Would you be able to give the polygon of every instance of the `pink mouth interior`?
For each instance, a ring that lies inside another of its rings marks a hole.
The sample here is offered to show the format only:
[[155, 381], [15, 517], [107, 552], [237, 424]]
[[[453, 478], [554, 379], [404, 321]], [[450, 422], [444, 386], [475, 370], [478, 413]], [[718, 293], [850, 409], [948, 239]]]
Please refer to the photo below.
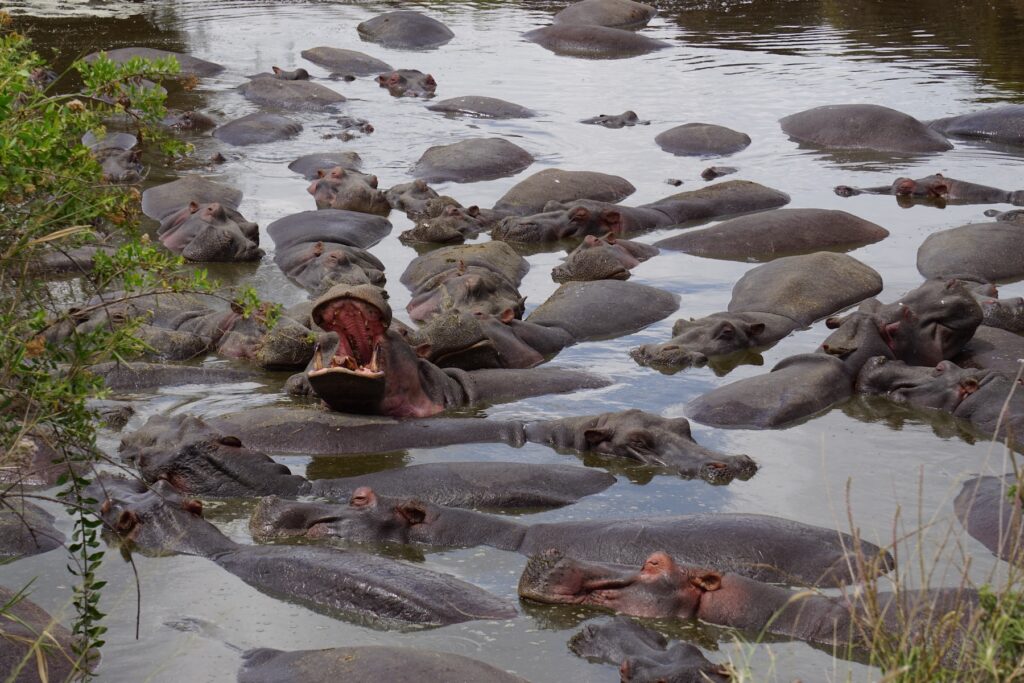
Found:
[[354, 299], [340, 299], [324, 307], [320, 313], [319, 325], [326, 330], [336, 332], [339, 338], [339, 345], [334, 355], [330, 360], [329, 367], [340, 368], [363, 374], [378, 374], [382, 371], [381, 346], [386, 329], [381, 312], [370, 304]]

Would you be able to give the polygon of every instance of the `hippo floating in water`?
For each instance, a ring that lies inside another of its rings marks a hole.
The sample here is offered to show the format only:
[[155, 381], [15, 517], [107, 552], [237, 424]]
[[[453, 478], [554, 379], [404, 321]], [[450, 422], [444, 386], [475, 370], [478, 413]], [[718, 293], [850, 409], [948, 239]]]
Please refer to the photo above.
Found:
[[748, 135], [722, 126], [704, 123], [687, 123], [662, 132], [655, 139], [656, 144], [664, 150], [677, 156], [698, 156], [705, 157], [730, 155], [745, 149], [752, 142]]
[[642, 55], [670, 46], [666, 42], [626, 30], [595, 25], [559, 23], [552, 26], [535, 29], [524, 34], [525, 39], [560, 55], [597, 59], [618, 59]]
[[137, 148], [138, 140], [134, 135], [123, 133], [105, 135], [101, 140], [90, 132], [83, 136], [82, 142], [90, 151], [102, 167], [102, 176], [105, 181], [113, 183], [135, 183], [141, 181], [145, 169], [141, 162], [142, 150]]
[[502, 138], [474, 138], [447, 145], [433, 146], [427, 149], [411, 169], [411, 174], [428, 182], [441, 182], [450, 181], [464, 183], [495, 179], [515, 175], [530, 166], [534, 160], [533, 155], [520, 147]]
[[835, 187], [835, 193], [840, 196], [847, 197], [863, 194], [886, 194], [896, 196], [901, 206], [910, 206], [917, 202], [926, 203], [943, 207], [947, 205], [1001, 203], [1008, 203], [1024, 207], [1024, 190], [1008, 191], [946, 177], [941, 174], [935, 174], [919, 179], [914, 179], [903, 177], [898, 178], [889, 186], [865, 188], [855, 188], [843, 185]]
[[1002, 560], [1024, 566], [1024, 527], [1021, 522], [1021, 491], [1017, 477], [1011, 473], [1001, 477], [985, 476], [967, 480], [953, 503], [956, 515], [970, 535], [979, 541]]
[[236, 209], [216, 203], [201, 204], [192, 201], [180, 211], [165, 218], [156, 232], [161, 243], [171, 251], [192, 262], [206, 262], [223, 261], [230, 262], [259, 261], [264, 255], [264, 251], [258, 247], [259, 233], [258, 225], [246, 220]]
[[387, 88], [391, 95], [397, 97], [410, 97], [433, 98], [437, 85], [432, 75], [423, 73], [417, 70], [409, 69], [400, 69], [378, 75], [376, 79], [381, 88]]
[[384, 216], [390, 215], [391, 207], [384, 193], [378, 187], [378, 180], [375, 175], [362, 173], [358, 171], [337, 166], [328, 170], [319, 170], [316, 177], [307, 188], [307, 192], [313, 196], [318, 209], [332, 209], [358, 212]]
[[803, 144], [824, 149], [859, 149], [883, 153], [914, 154], [942, 152], [953, 148], [947, 139], [942, 135], [911, 116], [886, 107], [867, 104], [847, 104], [817, 107], [779, 119], [782, 130], [793, 139]]
[[643, 27], [656, 15], [657, 10], [652, 6], [630, 0], [580, 0], [559, 11], [552, 19], [555, 24], [591, 25], [623, 29], [634, 29]]
[[279, 109], [310, 111], [320, 111], [334, 108], [347, 100], [344, 96], [322, 85], [299, 79], [287, 79], [280, 77], [256, 77], [238, 88], [245, 98], [257, 104]]
[[318, 152], [301, 156], [289, 163], [289, 169], [312, 181], [322, 176], [321, 171], [327, 172], [336, 167], [340, 167], [346, 170], [359, 171], [362, 167], [362, 159], [357, 152]]
[[86, 55], [84, 61], [93, 62], [101, 53], [116, 64], [121, 64], [131, 59], [137, 58], [148, 59], [164, 59], [170, 57], [175, 58], [180, 66], [178, 77], [185, 77], [191, 76], [200, 77], [205, 77], [217, 75], [225, 69], [222, 65], [181, 53], [146, 47], [125, 47]]
[[1015, 145], [1024, 144], [1024, 105], [1017, 104], [999, 106], [977, 112], [935, 120], [927, 124], [933, 129], [948, 136], [989, 141], [1002, 144]]
[[411, 10], [399, 10], [385, 13], [363, 22], [356, 27], [362, 40], [377, 43], [385, 47], [410, 50], [426, 49], [438, 47], [447, 43], [454, 37], [453, 32], [443, 23], [419, 12]]
[[917, 267], [919, 272], [926, 277], [964, 278], [977, 281], [996, 282], [1024, 279], [1024, 250], [1020, 249], [1021, 238], [1024, 233], [1024, 226], [1011, 222], [998, 220], [993, 222], [970, 224], [930, 234], [921, 245], [917, 254]]
[[338, 73], [355, 76], [368, 76], [392, 70], [391, 66], [380, 60], [359, 51], [322, 46], [304, 50], [300, 53], [303, 58]]
[[476, 206], [465, 207], [449, 197], [435, 197], [422, 202], [413, 202], [413, 206], [423, 207], [414, 214], [416, 223], [415, 227], [400, 234], [399, 239], [404, 243], [458, 244], [476, 237], [482, 232], [492, 227], [498, 219], [495, 211], [483, 210]]
[[636, 113], [632, 110], [628, 110], [623, 113], [618, 115], [609, 115], [603, 114], [579, 121], [582, 123], [592, 125], [599, 125], [606, 128], [617, 129], [639, 125], [649, 125], [651, 121], [641, 121]]
[[493, 207], [495, 211], [524, 216], [541, 211], [548, 202], [572, 202], [577, 200], [586, 199], [604, 202], [617, 202], [634, 193], [636, 188], [626, 180], [620, 177], [607, 174], [588, 171], [567, 171], [559, 169], [545, 169], [534, 174], [514, 186], [499, 199]]
[[[12, 493], [6, 496], [4, 506], [0, 507], [0, 561], [9, 561], [47, 552], [63, 546], [65, 535], [54, 526], [55, 517], [37, 505]], [[10, 484], [13, 488], [18, 485]]]
[[242, 146], [256, 144], [262, 144], [284, 140], [294, 137], [300, 133], [302, 129], [301, 123], [280, 115], [262, 112], [257, 112], [226, 123], [214, 130], [213, 136], [231, 145]]
[[428, 110], [452, 116], [458, 116], [465, 115], [479, 118], [498, 119], [510, 119], [531, 118], [536, 116], [536, 112], [520, 105], [492, 97], [478, 96], [463, 96], [440, 101], [427, 106]]

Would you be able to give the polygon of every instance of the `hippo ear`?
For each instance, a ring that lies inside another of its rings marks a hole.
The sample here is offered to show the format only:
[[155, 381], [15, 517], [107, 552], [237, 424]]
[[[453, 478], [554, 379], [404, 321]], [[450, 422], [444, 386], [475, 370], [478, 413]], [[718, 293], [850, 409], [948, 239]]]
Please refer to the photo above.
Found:
[[426, 507], [422, 502], [413, 500], [402, 504], [396, 507], [395, 511], [411, 525], [421, 524], [425, 521], [427, 512]]
[[218, 438], [218, 443], [226, 446], [240, 448], [242, 444], [239, 438], [235, 436], [231, 435], [226, 435]]
[[378, 188], [379, 181], [376, 175], [371, 175], [367, 178], [367, 182], [371, 185], [370, 186], [374, 188]]
[[837, 329], [841, 326], [842, 322], [842, 318], [837, 316], [833, 316], [826, 319], [825, 324], [828, 329]]
[[754, 323], [749, 326], [748, 332], [750, 336], [757, 336], [763, 333], [766, 327], [764, 323]]
[[613, 209], [602, 211], [601, 217], [603, 225], [611, 232], [617, 234], [621, 233], [623, 228], [622, 226], [621, 213], [618, 211]]
[[425, 342], [420, 344], [416, 345], [414, 349], [418, 357], [426, 359], [429, 358], [432, 348], [431, 344]]
[[282, 69], [276, 66], [272, 66], [272, 70], [275, 75], [280, 75], [283, 71]]
[[188, 208], [190, 213], [196, 213], [199, 209], [200, 208], [198, 203], [192, 200], [189, 204]]
[[614, 232], [610, 232], [601, 238], [607, 243], [613, 245], [617, 243], [617, 237]]
[[480, 215], [480, 208], [476, 205], [472, 205], [466, 209], [466, 213], [471, 217], [475, 218]]
[[569, 214], [569, 219], [571, 222], [584, 221], [588, 220], [590, 216], [590, 212], [584, 207], [580, 206], [572, 209]]
[[375, 80], [380, 84], [381, 84], [385, 83], [387, 79], [387, 75], [383, 74], [377, 76]]
[[721, 588], [721, 582], [722, 578], [720, 574], [716, 572], [710, 571], [690, 579], [690, 584], [707, 592], [715, 591]]
[[500, 321], [504, 324], [508, 324], [515, 319], [515, 311], [511, 308], [506, 308], [500, 313], [499, 317]]
[[588, 447], [594, 446], [609, 440], [612, 438], [613, 434], [612, 430], [605, 428], [591, 428], [584, 431], [584, 439]]

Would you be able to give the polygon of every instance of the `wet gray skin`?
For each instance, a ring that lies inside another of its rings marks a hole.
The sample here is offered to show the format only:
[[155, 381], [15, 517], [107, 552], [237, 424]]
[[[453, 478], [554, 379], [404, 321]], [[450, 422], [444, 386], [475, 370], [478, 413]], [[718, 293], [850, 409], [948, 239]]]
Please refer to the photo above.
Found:
[[678, 156], [698, 156], [702, 157], [725, 156], [739, 152], [750, 145], [751, 140], [748, 135], [719, 125], [703, 123], [687, 123], [664, 131], [656, 136], [655, 141], [663, 150]]
[[1012, 145], [1024, 145], [1024, 105], [1016, 104], [1009, 104], [967, 114], [939, 119], [928, 123], [931, 128], [951, 137], [985, 140], [996, 143]]
[[734, 167], [720, 166], [712, 166], [705, 169], [701, 172], [701, 178], [707, 181], [713, 180], [720, 177], [738, 172], [739, 169]]
[[276, 66], [271, 66], [271, 72], [267, 73], [265, 72], [248, 77], [251, 79], [267, 77], [282, 80], [291, 81], [304, 80], [302, 81], [310, 80], [310, 73], [305, 69], [300, 67], [289, 71]]
[[258, 225], [247, 220], [237, 211], [217, 203], [203, 204], [192, 202], [185, 208], [163, 220], [157, 233], [161, 243], [171, 251], [190, 261], [198, 262], [211, 261], [257, 261], [265, 255], [258, 245], [259, 235]]
[[415, 227], [400, 234], [399, 239], [404, 243], [457, 244], [476, 237], [494, 224], [493, 212], [483, 212], [477, 206], [463, 207], [453, 200], [449, 203], [445, 201], [451, 198], [437, 198], [424, 202], [421, 217], [417, 217]]
[[411, 170], [411, 174], [428, 182], [447, 182], [468, 183], [505, 177], [514, 175], [530, 166], [534, 160], [534, 156], [524, 149], [502, 138], [473, 138], [446, 145], [432, 146], [425, 150]]
[[526, 40], [537, 44], [557, 54], [562, 55], [594, 59], [618, 59], [638, 56], [669, 47], [668, 43], [623, 29], [592, 25], [582, 25], [567, 23], [561, 23], [527, 32], [523, 36]]
[[88, 496], [99, 501], [94, 507], [107, 527], [122, 542], [143, 553], [160, 554], [184, 553], [204, 557], [261, 591], [308, 606], [314, 610], [382, 628], [443, 625], [477, 619], [506, 619], [516, 614], [510, 604], [474, 586], [448, 576], [376, 556], [316, 547], [248, 546], [236, 544], [202, 518], [202, 504], [183, 498], [164, 482], [158, 482], [150, 491], [140, 482], [99, 476], [87, 490]]
[[162, 387], [169, 387], [190, 384], [208, 384], [250, 382], [258, 382], [265, 379], [265, 375], [252, 370], [239, 368], [196, 366], [139, 362], [121, 363], [113, 361], [89, 366], [90, 372], [101, 377], [105, 386], [116, 393], [121, 392], [155, 391]]
[[[486, 545], [532, 556], [548, 548], [559, 548], [565, 555], [582, 560], [633, 566], [659, 548], [680, 560], [760, 580], [815, 586], [836, 586], [858, 580], [854, 557], [855, 540], [843, 533], [762, 515], [714, 514], [610, 520], [524, 524], [503, 517], [467, 510], [443, 507], [412, 498], [389, 498], [377, 495], [369, 486], [355, 489], [347, 505], [283, 500], [275, 496], [262, 499], [249, 521], [254, 539], [264, 541], [281, 538], [332, 539], [365, 544], [419, 544], [444, 548]], [[890, 570], [893, 558], [876, 546], [862, 542], [861, 550], [868, 559], [868, 577]], [[636, 616], [664, 616], [656, 614], [640, 614]]]
[[572, 202], [583, 199], [588, 199], [601, 202], [617, 202], [634, 193], [636, 188], [624, 178], [608, 174], [589, 171], [568, 171], [548, 168], [533, 174], [509, 189], [494, 205], [494, 211], [523, 216], [541, 212], [549, 202]]
[[53, 550], [64, 545], [64, 534], [54, 526], [54, 517], [37, 505], [12, 493], [4, 498], [4, 503], [0, 508], [0, 561], [10, 561]]
[[[121, 48], [103, 51], [107, 58], [116, 63], [120, 64], [134, 58], [155, 59], [162, 59], [173, 56], [181, 66], [177, 77], [186, 77], [190, 76], [205, 77], [216, 75], [225, 69], [222, 65], [195, 57], [187, 54], [146, 47], [124, 47]], [[83, 58], [88, 62], [94, 61], [99, 53], [92, 53]]]
[[657, 10], [652, 6], [630, 0], [581, 0], [571, 4], [554, 15], [552, 21], [557, 24], [594, 25], [625, 29], [636, 29], [644, 26], [656, 15]]
[[994, 284], [966, 281], [964, 285], [976, 300], [981, 307], [983, 317], [982, 325], [1003, 330], [1014, 333], [1024, 332], [1024, 297], [1000, 298], [998, 289]]
[[520, 105], [502, 100], [497, 98], [481, 96], [463, 96], [440, 101], [427, 106], [428, 110], [452, 116], [467, 116], [492, 119], [510, 119], [531, 118], [536, 116], [536, 112]]
[[[37, 656], [43, 660], [48, 679], [52, 681], [72, 680], [75, 674], [74, 663], [79, 660], [74, 650], [74, 641], [70, 632], [56, 619], [28, 597], [13, 600], [19, 591], [0, 586], [0, 604], [7, 606], [0, 616], [0, 632], [5, 635], [0, 640], [0, 670], [17, 683], [33, 683], [40, 681]], [[48, 642], [48, 648], [32, 647], [41, 640]]]
[[581, 238], [587, 235], [602, 236], [610, 232], [618, 236], [626, 236], [690, 221], [696, 221], [780, 207], [790, 202], [788, 195], [755, 183], [744, 181], [728, 181], [696, 190], [679, 193], [639, 207], [626, 207], [604, 201], [582, 200], [565, 203], [547, 203], [542, 213], [505, 218], [492, 232], [492, 238], [512, 242], [543, 242], [571, 238]]
[[101, 165], [103, 178], [106, 182], [115, 183], [135, 183], [142, 180], [145, 170], [141, 162], [142, 150], [137, 148], [138, 140], [135, 136], [123, 133], [117, 134], [109, 134], [98, 140], [91, 132], [83, 136], [82, 143], [86, 146]]
[[207, 115], [197, 111], [179, 111], [169, 110], [167, 115], [161, 122], [161, 124], [175, 131], [203, 131], [215, 128], [217, 124], [212, 118]]
[[347, 100], [343, 95], [325, 86], [300, 79], [287, 79], [276, 75], [272, 77], [257, 77], [238, 87], [245, 98], [259, 105], [271, 108], [298, 111], [320, 111], [328, 109], [334, 109]]
[[527, 683], [524, 679], [512, 675], [485, 663], [459, 655], [395, 646], [361, 646], [287, 652], [268, 648], [250, 650], [242, 654], [243, 663], [238, 675], [238, 683], [278, 683], [291, 680], [313, 683], [335, 683], [339, 681], [364, 681], [377, 680], [392, 683], [419, 683], [425, 680], [443, 681], [447, 683], [479, 683], [483, 681], [498, 683]]
[[257, 112], [226, 123], [213, 130], [213, 136], [231, 145], [240, 146], [269, 143], [288, 139], [297, 136], [302, 130], [302, 124], [296, 121], [280, 115], [261, 112]]
[[423, 213], [426, 209], [428, 201], [439, 197], [438, 193], [423, 180], [418, 179], [408, 183], [402, 183], [385, 190], [385, 196], [392, 208], [404, 212], [410, 217]]
[[321, 177], [320, 171], [328, 172], [337, 166], [347, 170], [359, 171], [362, 166], [362, 160], [359, 154], [355, 152], [318, 152], [301, 156], [289, 163], [288, 168], [311, 181]]
[[385, 47], [410, 50], [435, 48], [448, 42], [455, 36], [451, 30], [441, 22], [424, 14], [410, 10], [399, 10], [382, 14], [361, 23], [357, 27], [360, 38], [365, 41], [377, 43]]
[[584, 281], [603, 279], [615, 279], [624, 280], [629, 278], [631, 269], [659, 253], [657, 247], [633, 241], [617, 239], [613, 233], [602, 237], [586, 236], [578, 247], [569, 254], [564, 262], [552, 270], [552, 279], [556, 282], [563, 282], [571, 280]]
[[242, 192], [234, 187], [196, 175], [190, 175], [171, 182], [149, 188], [142, 193], [142, 210], [145, 215], [161, 222], [181, 211], [192, 202], [199, 204], [217, 203], [225, 207], [237, 210], [243, 197]]
[[678, 641], [671, 643], [661, 634], [643, 626], [633, 619], [619, 616], [604, 620], [588, 622], [569, 640], [568, 647], [573, 653], [590, 661], [610, 664], [619, 667], [621, 680], [627, 683], [727, 683], [731, 678], [727, 668], [708, 660], [696, 646]]
[[641, 121], [636, 113], [632, 110], [628, 110], [623, 113], [618, 115], [611, 115], [601, 114], [597, 116], [582, 120], [581, 123], [593, 125], [599, 125], [607, 128], [616, 129], [638, 125], [649, 125], [651, 121]]
[[962, 367], [989, 370], [1000, 373], [1010, 379], [1016, 379], [1021, 370], [1020, 359], [1024, 358], [1024, 337], [1009, 331], [981, 324], [976, 330], [972, 338], [952, 360]]
[[[518, 585], [521, 598], [544, 603], [591, 606], [639, 617], [688, 620], [696, 618], [708, 623], [735, 628], [750, 633], [771, 633], [816, 643], [863, 648], [870, 646], [869, 633], [856, 623], [861, 604], [812, 592], [800, 593], [735, 574], [684, 564], [661, 550], [629, 565], [640, 569], [571, 559], [553, 548], [530, 558]], [[963, 642], [972, 612], [977, 603], [977, 593], [969, 589], [942, 589], [878, 594], [877, 601], [886, 631], [920, 633], [934, 620], [960, 625], [949, 645], [954, 652]]]
[[952, 144], [942, 135], [911, 116], [887, 107], [871, 104], [845, 104], [823, 106], [803, 111], [780, 119], [782, 130], [794, 140], [802, 144], [825, 149], [860, 149], [883, 153], [910, 154], [936, 153], [952, 149]]
[[433, 76], [414, 69], [399, 69], [378, 75], [376, 79], [381, 88], [387, 88], [390, 94], [395, 97], [410, 97], [433, 98], [437, 85]]
[[307, 188], [307, 192], [312, 195], [318, 209], [331, 209], [346, 210], [383, 216], [387, 216], [391, 210], [391, 206], [384, 194], [378, 187], [377, 176], [337, 166], [328, 170], [321, 169], [317, 172], [317, 176]]
[[1008, 221], [991, 222], [970, 224], [932, 233], [922, 243], [917, 253], [917, 267], [919, 272], [927, 278], [959, 278], [987, 282], [999, 282], [1024, 278], [1024, 254], [1019, 248], [1020, 226]]
[[984, 476], [966, 481], [954, 502], [954, 508], [958, 519], [971, 536], [978, 540], [994, 554], [1005, 561], [1019, 565], [1024, 564], [1024, 527], [1021, 523], [1021, 499], [1019, 485], [1015, 494], [1011, 488], [1018, 483], [1017, 477], [1012, 473], [1000, 477]]
[[333, 71], [352, 76], [369, 76], [381, 73], [383, 71], [390, 71], [392, 67], [383, 61], [357, 51], [324, 46], [302, 50], [301, 56], [310, 61]]
[[903, 177], [898, 178], [889, 186], [884, 186], [865, 188], [856, 188], [844, 185], [837, 186], [833, 189], [838, 196], [847, 197], [864, 194], [895, 195], [901, 206], [910, 206], [916, 203], [926, 203], [941, 207], [951, 204], [972, 204], [1009, 203], [1017, 205], [1024, 205], [1024, 191], [1010, 191], [946, 177], [941, 174], [934, 174], [918, 179]]
[[994, 218], [998, 221], [1008, 222], [1018, 224], [1024, 224], [1024, 210], [1016, 209], [1018, 210], [1004, 211], [1006, 212], [990, 209], [984, 212], [985, 216]]

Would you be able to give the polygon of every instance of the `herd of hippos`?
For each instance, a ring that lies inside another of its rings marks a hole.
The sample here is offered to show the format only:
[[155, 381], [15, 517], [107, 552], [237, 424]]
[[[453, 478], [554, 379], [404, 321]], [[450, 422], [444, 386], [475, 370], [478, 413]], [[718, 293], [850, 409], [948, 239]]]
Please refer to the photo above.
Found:
[[[635, 188], [617, 175], [547, 169], [526, 178], [487, 210], [436, 193], [427, 183], [492, 179], [516, 174], [534, 162], [530, 153], [501, 138], [478, 138], [428, 149], [414, 167], [415, 181], [382, 191], [354, 153], [316, 153], [296, 159], [288, 168], [307, 178], [316, 207], [269, 224], [274, 261], [311, 301], [286, 310], [273, 327], [201, 295], [175, 294], [81, 302], [49, 336], [55, 344], [98, 325], [142, 318], [139, 334], [153, 350], [151, 362], [96, 366], [113, 390], [245, 380], [265, 370], [294, 369], [287, 392], [321, 399], [326, 408], [267, 407], [214, 418], [157, 415], [123, 439], [120, 456], [141, 478], [100, 477], [91, 486], [97, 515], [137, 551], [199, 555], [268, 594], [376, 628], [406, 628], [515, 617], [514, 605], [460, 579], [381, 556], [314, 543], [293, 546], [262, 541], [296, 538], [459, 547], [486, 545], [529, 556], [517, 590], [525, 601], [594, 606], [631, 616], [688, 619], [846, 648], [870, 647], [870, 633], [855, 626], [862, 607], [846, 599], [792, 589], [851, 585], [894, 569], [889, 552], [836, 531], [763, 515], [716, 513], [653, 518], [526, 524], [481, 510], [554, 509], [603, 490], [615, 480], [608, 473], [575, 466], [495, 462], [436, 462], [341, 479], [305, 480], [265, 453], [361, 453], [478, 442], [534, 444], [628, 459], [715, 484], [753, 477], [758, 467], [749, 456], [719, 454], [694, 442], [686, 418], [669, 419], [637, 410], [530, 422], [433, 417], [451, 408], [603, 386], [607, 380], [583, 371], [537, 368], [569, 345], [632, 333], [677, 311], [677, 296], [628, 281], [632, 267], [665, 251], [762, 262], [737, 281], [726, 311], [676, 322], [671, 340], [631, 350], [636, 363], [672, 370], [709, 365], [722, 373], [821, 318], [832, 332], [816, 352], [787, 357], [767, 373], [719, 387], [687, 404], [687, 416], [718, 428], [780, 429], [862, 393], [961, 418], [985, 438], [1010, 440], [1024, 429], [1018, 358], [1024, 358], [1024, 299], [1000, 299], [993, 283], [1024, 278], [1024, 211], [986, 212], [993, 219], [931, 234], [920, 246], [916, 264], [925, 282], [895, 301], [881, 303], [882, 278], [872, 268], [843, 252], [887, 238], [886, 229], [840, 210], [786, 209], [788, 194], [753, 182], [724, 181], [636, 207], [619, 204]], [[880, 105], [819, 106], [781, 119], [782, 130], [801, 146], [901, 154], [941, 153], [954, 137], [1024, 147], [1024, 105], [1010, 105], [926, 123]], [[238, 681], [399, 680], [522, 681], [472, 658], [383, 645], [291, 652], [263, 649], [246, 652]], [[156, 233], [164, 247], [192, 262], [263, 259], [258, 227], [239, 213], [242, 192], [197, 174], [145, 190], [141, 210], [159, 223]], [[726, 681], [727, 668], [624, 617], [585, 626], [569, 645], [579, 655], [621, 666], [623, 681]], [[581, 0], [524, 37], [560, 54], [608, 57], [636, 55], [668, 46], [639, 32], [655, 9], [629, 0]], [[240, 95], [268, 109], [216, 127], [211, 134], [230, 146], [259, 144], [296, 136], [303, 124], [280, 111], [330, 110], [346, 99], [299, 70], [275, 69], [240, 86]], [[1020, 563], [1019, 501], [1006, 500], [1004, 478], [982, 477], [966, 483], [954, 506], [967, 531], [1006, 561]], [[435, 79], [347, 49], [316, 46], [301, 55], [341, 80], [372, 76], [395, 97], [433, 97]], [[1024, 194], [933, 175], [874, 188], [837, 187], [837, 195], [892, 194], [901, 202], [1024, 205]], [[407, 311], [416, 329], [392, 318], [382, 264], [369, 250], [392, 230], [387, 214], [404, 211], [416, 224], [399, 238], [421, 251], [398, 280], [413, 292]], [[435, 48], [454, 37], [446, 25], [417, 11], [388, 12], [357, 26], [361, 39], [405, 50]], [[578, 244], [552, 274], [561, 287], [526, 318], [519, 285], [529, 266], [515, 246], [566, 240]], [[64, 542], [49, 513], [26, 502], [20, 515], [0, 524], [0, 558], [48, 551]], [[692, 122], [657, 135], [658, 146], [677, 155], [724, 156], [744, 148], [751, 138], [725, 127]], [[262, 497], [250, 521], [254, 545], [237, 544], [203, 518], [200, 498]], [[111, 182], [138, 182], [143, 175], [136, 138], [124, 133], [86, 139]], [[970, 589], [936, 589], [880, 596], [886, 628], [918, 628], [898, 623], [896, 602], [927, 600], [934, 607], [914, 619], [938, 619], [951, 606], [977, 600]], [[430, 105], [436, 112], [492, 118], [530, 117], [525, 107], [489, 97], [460, 97]], [[41, 438], [29, 438], [23, 484], [53, 485], [52, 453]], [[96, 246], [40, 260], [39, 274], [89, 267]], [[171, 112], [164, 125], [197, 134], [216, 125], [201, 112]], [[650, 230], [722, 219], [648, 245], [626, 239]], [[202, 78], [222, 70], [217, 64], [177, 53], [182, 75]], [[7, 630], [46, 623], [46, 613], [25, 600]], [[628, 112], [584, 121], [613, 128], [643, 123]], [[244, 361], [229, 368], [179, 364], [209, 354]], [[107, 51], [112, 60], [173, 54], [144, 47]], [[344, 136], [372, 133], [369, 122], [343, 116]], [[3, 642], [0, 662], [18, 656], [17, 646]], [[708, 179], [737, 170], [712, 166]], [[492, 240], [464, 244], [488, 230]]]

